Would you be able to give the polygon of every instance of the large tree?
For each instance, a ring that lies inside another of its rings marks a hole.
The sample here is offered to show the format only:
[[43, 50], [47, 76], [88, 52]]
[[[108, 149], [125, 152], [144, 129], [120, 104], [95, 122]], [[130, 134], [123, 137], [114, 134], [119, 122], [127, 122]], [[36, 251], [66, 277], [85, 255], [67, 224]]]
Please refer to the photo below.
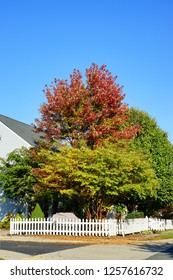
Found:
[[130, 207], [132, 208], [149, 197], [155, 196], [156, 190], [159, 186], [159, 182], [157, 180], [148, 158], [145, 155], [138, 151], [130, 150], [128, 147], [124, 146], [106, 144], [106, 145], [93, 150], [87, 147], [77, 148], [67, 147], [55, 152], [45, 149], [41, 149], [37, 154], [37, 162], [40, 161], [40, 167], [33, 170], [33, 174], [37, 179], [38, 187], [45, 189], [50, 188], [56, 189], [59, 193], [75, 199], [78, 205], [85, 210], [88, 218], [100, 218], [105, 217], [112, 205], [118, 202], [126, 203]]
[[129, 139], [134, 138], [139, 128], [138, 124], [132, 125], [129, 121], [128, 106], [123, 101], [125, 95], [122, 91], [122, 88], [116, 82], [116, 78], [107, 70], [105, 64], [100, 67], [93, 63], [90, 68], [86, 70], [86, 82], [82, 82], [82, 75], [78, 70], [74, 70], [72, 75], [70, 75], [70, 81], [57, 79], [48, 87], [44, 90], [47, 98], [47, 102], [42, 104], [41, 109], [40, 107], [41, 118], [36, 120], [36, 130], [44, 132], [44, 137], [50, 140], [54, 141], [55, 139], [69, 141], [72, 146], [77, 146], [79, 141], [84, 139], [90, 147], [100, 145], [104, 138], [121, 139]]
[[[150, 214], [152, 210], [162, 208], [169, 205], [173, 205], [173, 146], [169, 140], [167, 133], [160, 128], [157, 123], [155, 119], [153, 118], [147, 113], [134, 108], [131, 108], [130, 112], [131, 116], [131, 121], [135, 123], [137, 122], [141, 125], [141, 130], [137, 133], [137, 137], [134, 139], [134, 143], [135, 147], [140, 148], [146, 153], [150, 155], [152, 159], [152, 166], [160, 182], [160, 188], [157, 194], [157, 199], [152, 199], [148, 200], [147, 206]], [[143, 207], [146, 207], [145, 202]]]

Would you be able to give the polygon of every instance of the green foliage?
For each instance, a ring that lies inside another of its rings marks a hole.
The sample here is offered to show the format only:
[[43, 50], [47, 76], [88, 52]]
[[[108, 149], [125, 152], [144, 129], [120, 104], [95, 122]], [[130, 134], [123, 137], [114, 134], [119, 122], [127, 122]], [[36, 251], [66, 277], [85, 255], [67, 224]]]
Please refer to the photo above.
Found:
[[11, 218], [22, 219], [26, 218], [24, 214], [17, 213], [15, 216], [13, 213], [7, 213], [3, 220], [1, 221], [0, 222], [0, 228], [9, 229], [10, 227], [10, 220]]
[[17, 213], [19, 214], [16, 214], [14, 218], [18, 220], [22, 219], [26, 219], [26, 216], [23, 214]]
[[126, 219], [131, 219], [140, 218], [144, 218], [144, 213], [142, 212], [131, 212], [133, 213], [129, 213], [126, 215]]
[[142, 235], [152, 235], [154, 233], [150, 230], [146, 231], [142, 231]]
[[124, 218], [126, 216], [127, 208], [124, 204], [118, 203], [116, 206], [116, 218], [119, 219]]
[[130, 111], [131, 117], [131, 121], [135, 123], [138, 122], [142, 129], [138, 132], [137, 136], [134, 140], [134, 144], [135, 148], [142, 148], [143, 152], [151, 156], [152, 161], [151, 162], [153, 168], [160, 183], [160, 188], [157, 193], [157, 199], [149, 199], [147, 204], [143, 204], [144, 208], [144, 212], [147, 208], [150, 215], [151, 211], [152, 213], [152, 209], [157, 209], [173, 204], [173, 146], [168, 139], [167, 133], [165, 131], [161, 130], [156, 121], [152, 118], [146, 113], [142, 111], [132, 108]]
[[2, 182], [0, 187], [4, 190], [5, 196], [22, 202], [28, 205], [28, 210], [30, 214], [34, 206], [38, 201], [42, 207], [45, 211], [47, 213], [51, 203], [53, 195], [56, 199], [56, 194], [54, 194], [52, 190], [45, 190], [42, 192], [36, 188], [36, 178], [32, 174], [32, 168], [38, 166], [37, 161], [33, 159], [34, 148], [29, 150], [23, 147], [23, 148], [15, 150], [8, 155], [7, 159], [0, 159], [0, 182]]
[[10, 227], [10, 221], [8, 217], [6, 217], [1, 221], [0, 222], [0, 229], [3, 229], [1, 228], [5, 229], [9, 229]]
[[1, 186], [4, 190], [5, 191], [5, 195], [11, 198], [17, 199], [23, 202], [28, 202], [32, 201], [34, 193], [33, 189], [32, 187], [35, 182], [35, 178], [32, 175], [32, 164], [29, 152], [26, 148], [20, 148], [22, 149], [17, 149], [8, 155], [7, 159], [0, 159], [0, 181], [2, 182]]
[[37, 179], [40, 188], [54, 188], [61, 194], [71, 197], [75, 197], [81, 205], [81, 207], [85, 209], [88, 217], [102, 218], [107, 215], [111, 205], [121, 201], [126, 205], [131, 204], [136, 204], [150, 196], [150, 197], [154, 196], [159, 185], [154, 172], [147, 157], [139, 151], [130, 150], [126, 145], [104, 144], [106, 145], [93, 150], [86, 147], [81, 147], [80, 149], [69, 147], [62, 148], [58, 153], [42, 149], [38, 153], [37, 157], [42, 159], [39, 168], [33, 169], [33, 174]]
[[37, 203], [34, 210], [32, 211], [31, 216], [30, 218], [33, 219], [44, 219], [44, 214], [39, 204]]
[[8, 212], [5, 217], [4, 217], [2, 221], [0, 221], [0, 228], [9, 229], [10, 227], [10, 219], [14, 217], [14, 215], [15, 214], [11, 213]]

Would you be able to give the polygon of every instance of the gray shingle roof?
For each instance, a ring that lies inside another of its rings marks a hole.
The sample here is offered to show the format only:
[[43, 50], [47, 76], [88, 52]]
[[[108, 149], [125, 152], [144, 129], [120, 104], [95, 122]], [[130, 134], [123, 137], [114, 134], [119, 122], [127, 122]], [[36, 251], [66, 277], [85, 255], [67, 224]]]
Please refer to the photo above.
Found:
[[1, 122], [10, 129], [18, 135], [28, 143], [32, 146], [34, 146], [39, 139], [41, 134], [39, 133], [35, 133], [33, 130], [33, 126], [24, 123], [13, 119], [0, 114], [0, 122]]

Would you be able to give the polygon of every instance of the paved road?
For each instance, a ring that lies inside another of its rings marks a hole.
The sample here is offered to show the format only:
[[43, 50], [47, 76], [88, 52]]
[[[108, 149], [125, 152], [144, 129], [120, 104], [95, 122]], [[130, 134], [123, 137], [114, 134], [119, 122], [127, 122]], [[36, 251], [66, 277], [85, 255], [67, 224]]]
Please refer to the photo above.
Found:
[[172, 247], [166, 250], [153, 255], [152, 256], [147, 259], [149, 260], [172, 260], [173, 258], [173, 245]]
[[0, 247], [0, 257], [7, 259], [19, 259], [19, 260], [23, 259], [56, 260], [143, 260], [145, 259], [152, 260], [173, 259], [173, 241], [157, 242], [153, 242], [149, 244], [127, 245], [91, 245], [71, 244], [32, 242], [13, 241], [1, 240]]
[[5, 241], [1, 241], [0, 244], [0, 250], [12, 251], [13, 252], [21, 253], [33, 256], [42, 254], [51, 253], [64, 250], [77, 248], [85, 245], [62, 244], [50, 243], [32, 242], [23, 242]]

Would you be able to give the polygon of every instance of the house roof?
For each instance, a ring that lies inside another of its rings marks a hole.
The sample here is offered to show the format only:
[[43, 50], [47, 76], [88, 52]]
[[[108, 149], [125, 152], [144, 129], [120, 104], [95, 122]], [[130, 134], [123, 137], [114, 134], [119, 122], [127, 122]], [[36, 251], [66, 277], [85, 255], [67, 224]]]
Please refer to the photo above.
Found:
[[23, 139], [33, 147], [40, 138], [41, 133], [35, 133], [33, 130], [33, 126], [19, 121], [13, 119], [0, 114], [0, 122], [1, 122], [15, 133]]

